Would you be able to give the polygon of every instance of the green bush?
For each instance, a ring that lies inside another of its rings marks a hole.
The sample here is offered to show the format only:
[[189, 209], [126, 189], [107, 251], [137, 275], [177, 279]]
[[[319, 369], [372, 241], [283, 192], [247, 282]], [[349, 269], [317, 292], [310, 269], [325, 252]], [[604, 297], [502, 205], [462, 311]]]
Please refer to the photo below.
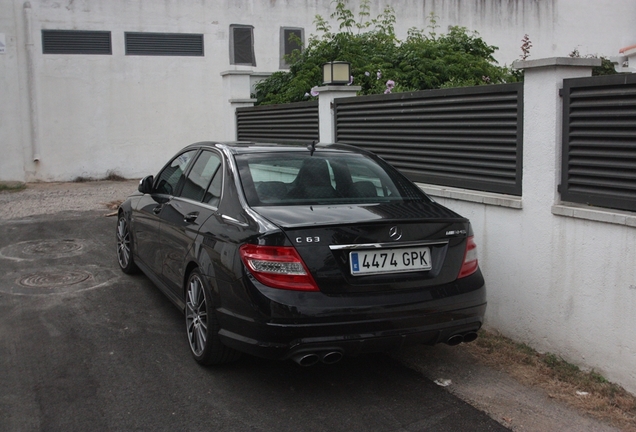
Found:
[[387, 91], [387, 81], [392, 80], [396, 85], [390, 91], [399, 92], [429, 89], [492, 84], [519, 81], [522, 75], [498, 64], [492, 55], [498, 47], [489, 45], [475, 32], [470, 32], [464, 27], [452, 27], [447, 34], [437, 35], [436, 17], [431, 15], [429, 19], [428, 32], [415, 28], [409, 29], [407, 39], [402, 42], [395, 37], [394, 25], [396, 20], [393, 8], [388, 5], [376, 19], [369, 19], [369, 1], [365, 0], [361, 2], [357, 20], [347, 5], [348, 0], [334, 0], [335, 9], [331, 16], [339, 22], [339, 32], [332, 32], [329, 23], [322, 17], [317, 15], [314, 22], [321, 37], [312, 34], [304, 51], [296, 51], [286, 60], [291, 64], [289, 72], [278, 72], [256, 85], [257, 104], [276, 104], [302, 101], [312, 99], [310, 89], [322, 84], [322, 64], [338, 60], [350, 62], [352, 67], [353, 84], [363, 87], [359, 94], [379, 94]]

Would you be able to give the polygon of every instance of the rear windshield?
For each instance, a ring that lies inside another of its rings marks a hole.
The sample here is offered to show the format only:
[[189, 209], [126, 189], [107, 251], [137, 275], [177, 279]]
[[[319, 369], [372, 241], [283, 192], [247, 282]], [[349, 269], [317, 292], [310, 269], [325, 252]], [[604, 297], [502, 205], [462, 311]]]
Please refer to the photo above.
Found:
[[313, 154], [296, 152], [280, 152], [237, 155], [236, 159], [245, 195], [250, 206], [267, 206], [313, 204], [346, 204], [390, 202], [428, 199], [418, 188], [387, 164], [361, 154], [321, 151], [317, 151]]

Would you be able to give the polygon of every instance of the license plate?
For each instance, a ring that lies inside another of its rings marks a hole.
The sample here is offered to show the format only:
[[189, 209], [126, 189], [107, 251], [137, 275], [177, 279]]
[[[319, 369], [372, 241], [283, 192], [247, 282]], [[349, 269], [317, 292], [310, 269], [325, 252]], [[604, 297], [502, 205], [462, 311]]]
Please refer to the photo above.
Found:
[[350, 252], [350, 267], [352, 275], [359, 275], [389, 273], [408, 272], [426, 270], [431, 270], [432, 266], [430, 251], [430, 247], [412, 247], [408, 248], [388, 249], [380, 249]]

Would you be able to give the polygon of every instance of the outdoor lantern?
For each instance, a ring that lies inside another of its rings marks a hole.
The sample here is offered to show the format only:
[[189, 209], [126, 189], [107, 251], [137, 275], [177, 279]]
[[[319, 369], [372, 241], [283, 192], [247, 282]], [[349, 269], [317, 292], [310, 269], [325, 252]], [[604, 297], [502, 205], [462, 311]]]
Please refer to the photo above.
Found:
[[338, 85], [347, 84], [350, 82], [351, 70], [351, 65], [349, 62], [339, 61], [332, 61], [334, 62], [325, 63], [323, 66], [323, 85]]

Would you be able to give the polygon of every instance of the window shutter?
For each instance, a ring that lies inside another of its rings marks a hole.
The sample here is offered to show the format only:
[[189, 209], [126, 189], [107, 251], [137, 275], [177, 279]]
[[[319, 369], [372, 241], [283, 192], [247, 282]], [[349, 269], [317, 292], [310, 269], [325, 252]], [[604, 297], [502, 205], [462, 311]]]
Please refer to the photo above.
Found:
[[256, 66], [253, 47], [253, 26], [231, 26], [231, 32], [232, 36], [231, 43], [231, 64]]

